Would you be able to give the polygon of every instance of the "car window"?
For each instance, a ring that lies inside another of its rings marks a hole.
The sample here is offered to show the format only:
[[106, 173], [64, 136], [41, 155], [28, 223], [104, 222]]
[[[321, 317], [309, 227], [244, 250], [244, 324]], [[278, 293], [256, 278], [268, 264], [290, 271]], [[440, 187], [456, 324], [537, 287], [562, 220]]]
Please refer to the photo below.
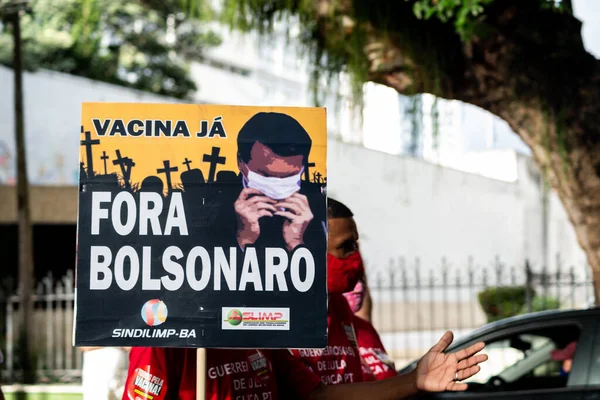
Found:
[[562, 372], [561, 370], [562, 362], [558, 361], [553, 361], [551, 360], [539, 366], [533, 370], [533, 376], [542, 377], [560, 376]]
[[525, 354], [521, 351], [510, 347], [510, 340], [506, 339], [486, 344], [485, 352], [488, 356], [488, 361], [482, 364], [480, 372], [473, 377], [464, 382], [474, 382], [483, 384], [488, 382], [491, 377], [498, 375], [509, 367], [515, 364], [524, 358]]
[[546, 389], [566, 387], [569, 371], [572, 366], [576, 344], [580, 332], [578, 327], [569, 325], [547, 329], [538, 329], [515, 333], [505, 337], [491, 341], [487, 341], [485, 351], [488, 355], [488, 362], [481, 364], [481, 371], [466, 382], [471, 384], [469, 390], [478, 391], [504, 391]]

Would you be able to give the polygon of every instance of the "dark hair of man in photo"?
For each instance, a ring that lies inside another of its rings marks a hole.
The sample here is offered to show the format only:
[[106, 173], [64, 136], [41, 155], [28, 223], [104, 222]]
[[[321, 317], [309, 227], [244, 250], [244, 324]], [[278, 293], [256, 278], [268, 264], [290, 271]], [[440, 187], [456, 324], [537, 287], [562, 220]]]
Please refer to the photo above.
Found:
[[272, 152], [281, 157], [302, 156], [304, 163], [308, 158], [312, 144], [312, 140], [307, 132], [296, 119], [286, 114], [271, 112], [261, 112], [256, 114], [247, 121], [239, 132], [237, 140], [238, 146], [238, 156], [244, 163], [248, 164], [252, 157], [252, 150], [255, 144], [259, 143], [269, 148]]
[[[324, 247], [325, 215], [318, 212], [320, 206], [324, 212], [324, 196], [315, 196], [321, 193], [313, 188], [307, 172], [302, 182], [302, 173], [307, 165], [312, 145], [311, 137], [301, 124], [291, 116], [284, 113], [268, 112], [259, 112], [252, 116], [241, 128], [237, 137], [238, 150], [237, 159], [244, 189], [240, 192], [234, 203], [236, 234], [237, 244], [243, 249], [246, 245], [277, 247], [286, 247], [290, 251], [300, 245], [304, 245], [314, 251]], [[273, 204], [285, 204], [285, 210], [277, 210]], [[285, 181], [279, 180], [290, 178]]]

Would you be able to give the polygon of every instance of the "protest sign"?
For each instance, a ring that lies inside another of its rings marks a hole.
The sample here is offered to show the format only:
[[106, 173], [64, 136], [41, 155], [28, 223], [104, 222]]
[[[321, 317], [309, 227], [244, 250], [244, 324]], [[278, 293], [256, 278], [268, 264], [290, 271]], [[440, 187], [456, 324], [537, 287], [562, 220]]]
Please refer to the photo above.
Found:
[[82, 111], [76, 303], [75, 344], [81, 346], [127, 346], [233, 348], [323, 348], [327, 341], [326, 248], [326, 112], [321, 108], [252, 107], [161, 104], [83, 103]]

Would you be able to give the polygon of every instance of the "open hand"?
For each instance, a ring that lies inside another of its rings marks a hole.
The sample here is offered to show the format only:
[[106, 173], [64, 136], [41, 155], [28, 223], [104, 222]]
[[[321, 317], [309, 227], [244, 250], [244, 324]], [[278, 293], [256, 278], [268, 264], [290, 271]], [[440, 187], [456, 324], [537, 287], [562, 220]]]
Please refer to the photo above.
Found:
[[467, 389], [468, 385], [459, 381], [464, 380], [474, 375], [479, 372], [480, 368], [479, 364], [487, 360], [487, 355], [483, 354], [477, 354], [485, 347], [485, 343], [477, 343], [465, 349], [452, 353], [443, 353], [453, 341], [453, 336], [452, 332], [448, 331], [443, 336], [438, 343], [429, 350], [418, 363], [416, 371], [417, 389], [430, 392], [453, 391], [463, 391]]
[[274, 214], [287, 218], [283, 226], [283, 237], [289, 252], [298, 246], [304, 244], [304, 234], [309, 224], [314, 217], [310, 209], [308, 202], [307, 197], [298, 193], [294, 193], [293, 195], [279, 202], [275, 205], [277, 209]]
[[234, 208], [237, 218], [237, 233], [236, 235], [238, 244], [243, 248], [248, 245], [254, 244], [260, 236], [260, 230], [259, 219], [263, 217], [272, 217], [275, 210], [274, 204], [277, 202], [265, 196], [258, 190], [251, 188], [244, 188], [241, 192], [238, 198], [234, 204]]

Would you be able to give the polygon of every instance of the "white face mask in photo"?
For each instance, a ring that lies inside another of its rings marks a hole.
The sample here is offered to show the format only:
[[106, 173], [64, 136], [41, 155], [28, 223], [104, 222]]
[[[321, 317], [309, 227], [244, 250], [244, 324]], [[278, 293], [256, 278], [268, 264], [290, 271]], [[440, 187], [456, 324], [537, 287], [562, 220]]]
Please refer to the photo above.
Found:
[[302, 170], [297, 174], [285, 178], [269, 177], [265, 177], [248, 169], [247, 184], [248, 187], [258, 190], [268, 197], [275, 200], [282, 200], [292, 195], [300, 190], [300, 186]]

